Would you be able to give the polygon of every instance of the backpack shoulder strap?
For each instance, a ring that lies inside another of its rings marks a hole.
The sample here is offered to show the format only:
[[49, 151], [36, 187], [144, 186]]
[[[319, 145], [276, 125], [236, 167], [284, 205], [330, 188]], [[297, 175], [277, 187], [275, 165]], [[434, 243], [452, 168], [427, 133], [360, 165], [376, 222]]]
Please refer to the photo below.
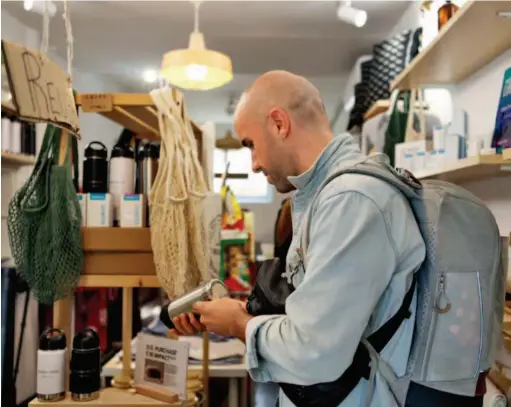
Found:
[[421, 197], [417, 191], [422, 188], [422, 184], [411, 173], [406, 170], [400, 169], [395, 169], [389, 164], [387, 156], [383, 154], [374, 154], [363, 159], [363, 160], [348, 166], [341, 166], [333, 171], [321, 185], [318, 189], [309, 206], [306, 212], [301, 234], [300, 248], [305, 269], [306, 271], [306, 255], [309, 239], [310, 225], [314, 207], [322, 190], [331, 182], [335, 179], [344, 174], [358, 174], [372, 176], [388, 183], [395, 187], [408, 199], [420, 199]]

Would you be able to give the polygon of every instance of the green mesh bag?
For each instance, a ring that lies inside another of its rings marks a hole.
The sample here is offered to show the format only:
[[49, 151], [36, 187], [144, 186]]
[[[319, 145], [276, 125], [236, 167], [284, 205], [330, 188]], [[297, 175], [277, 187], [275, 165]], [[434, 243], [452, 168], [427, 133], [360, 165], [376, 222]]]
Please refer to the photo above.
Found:
[[[9, 204], [7, 223], [9, 240], [18, 273], [26, 280], [36, 299], [41, 303], [48, 304], [67, 297], [78, 284], [83, 265], [83, 255], [81, 235], [81, 213], [71, 170], [70, 148], [74, 154], [74, 175], [78, 176], [77, 151], [77, 142], [75, 138], [52, 125], [48, 125], [45, 134], [42, 146], [32, 173], [23, 186], [16, 192]], [[68, 137], [64, 163], [59, 167], [59, 151], [61, 137]]]

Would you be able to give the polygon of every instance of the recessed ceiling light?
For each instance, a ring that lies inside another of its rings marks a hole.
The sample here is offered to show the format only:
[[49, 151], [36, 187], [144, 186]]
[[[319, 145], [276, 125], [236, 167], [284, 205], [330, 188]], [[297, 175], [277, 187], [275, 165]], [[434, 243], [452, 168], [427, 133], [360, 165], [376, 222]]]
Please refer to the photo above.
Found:
[[144, 81], [148, 83], [153, 83], [157, 81], [159, 76], [158, 75], [157, 71], [153, 69], [148, 69], [144, 71], [143, 76]]

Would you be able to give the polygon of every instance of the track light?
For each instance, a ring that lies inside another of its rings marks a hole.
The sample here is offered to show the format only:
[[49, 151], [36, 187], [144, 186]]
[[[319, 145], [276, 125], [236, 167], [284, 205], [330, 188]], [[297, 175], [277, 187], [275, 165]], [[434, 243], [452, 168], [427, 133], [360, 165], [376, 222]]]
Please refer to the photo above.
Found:
[[347, 23], [355, 25], [357, 27], [361, 27], [365, 25], [367, 21], [367, 12], [364, 10], [358, 9], [351, 6], [351, 1], [347, 2], [341, 2], [338, 8], [337, 13], [338, 18], [343, 21]]
[[51, 18], [57, 13], [57, 8], [54, 2], [50, 0], [24, 0], [23, 5], [25, 10], [35, 12], [44, 15], [45, 11], [45, 7], [47, 7], [48, 13]]

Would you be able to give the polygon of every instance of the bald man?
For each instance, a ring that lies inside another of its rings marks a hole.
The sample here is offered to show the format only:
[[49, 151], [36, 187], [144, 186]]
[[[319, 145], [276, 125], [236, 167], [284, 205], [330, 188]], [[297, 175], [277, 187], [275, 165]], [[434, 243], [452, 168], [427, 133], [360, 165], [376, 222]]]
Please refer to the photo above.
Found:
[[[361, 341], [391, 318], [398, 311], [411, 285], [412, 275], [425, 258], [424, 243], [408, 203], [398, 191], [388, 184], [375, 178], [358, 174], [346, 174], [336, 178], [321, 191], [312, 211], [307, 254], [307, 270], [304, 270], [302, 253], [299, 249], [304, 216], [318, 188], [336, 168], [353, 164], [363, 159], [358, 146], [349, 133], [333, 137], [319, 91], [306, 79], [288, 72], [274, 71], [260, 76], [243, 95], [236, 110], [235, 128], [244, 145], [251, 150], [253, 170], [263, 172], [278, 191], [285, 192], [297, 188], [292, 200], [293, 239], [287, 258], [287, 271], [281, 275], [294, 285], [295, 290], [286, 300], [286, 315], [250, 316], [242, 302], [226, 299], [196, 304], [195, 311], [201, 315], [200, 321], [183, 316], [173, 321], [180, 333], [192, 333], [203, 327], [222, 335], [235, 336], [246, 341], [249, 372], [254, 381], [284, 383], [308, 386], [336, 381], [348, 368]], [[362, 399], [371, 407], [397, 407], [394, 396], [380, 371], [374, 365], [370, 380], [361, 380], [353, 390], [336, 404], [345, 407], [359, 406]], [[414, 298], [411, 313], [381, 353], [382, 358], [398, 377], [404, 374], [409, 355], [415, 318]], [[286, 407], [294, 405], [281, 390], [279, 404]], [[331, 400], [318, 398], [318, 406], [331, 406]]]

